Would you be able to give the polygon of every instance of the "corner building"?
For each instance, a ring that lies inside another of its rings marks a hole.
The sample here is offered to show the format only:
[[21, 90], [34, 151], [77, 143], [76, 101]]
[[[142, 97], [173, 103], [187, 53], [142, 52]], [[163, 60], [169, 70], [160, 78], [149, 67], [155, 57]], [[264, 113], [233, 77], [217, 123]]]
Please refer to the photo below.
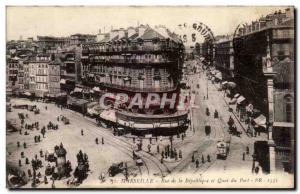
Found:
[[[167, 135], [171, 133], [175, 134], [186, 129], [187, 117], [187, 112], [169, 108], [167, 104], [164, 108], [160, 108], [160, 103], [153, 104], [147, 109], [145, 109], [145, 102], [149, 93], [153, 93], [157, 94], [162, 98], [163, 94], [167, 93], [169, 100], [174, 93], [179, 94], [179, 82], [181, 78], [181, 71], [183, 62], [184, 48], [183, 44], [179, 38], [163, 26], [152, 28], [148, 26], [143, 25], [133, 28], [113, 30], [109, 33], [98, 34], [99, 43], [82, 44], [82, 83], [91, 87], [97, 88], [101, 94], [108, 93], [126, 93], [129, 97], [129, 101], [119, 106], [114, 112], [115, 118], [110, 119], [114, 127], [121, 126], [128, 129], [133, 133], [140, 134], [144, 134], [149, 133], [159, 135]], [[143, 108], [136, 106], [129, 108], [128, 105], [136, 93], [141, 93], [143, 100]], [[105, 101], [113, 103], [116, 100], [113, 97]]]

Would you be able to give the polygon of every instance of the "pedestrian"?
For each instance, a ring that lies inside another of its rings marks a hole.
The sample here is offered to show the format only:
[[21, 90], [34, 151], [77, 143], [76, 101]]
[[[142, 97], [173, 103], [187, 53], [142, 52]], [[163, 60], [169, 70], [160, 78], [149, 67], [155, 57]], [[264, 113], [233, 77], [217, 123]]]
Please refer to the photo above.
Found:
[[255, 168], [255, 173], [258, 174], [259, 172], [259, 167], [257, 165]]
[[156, 135], [156, 143], [158, 141], [158, 137]]
[[249, 147], [247, 145], [246, 150], [246, 154], [249, 155]]
[[[163, 164], [163, 156], [161, 159], [161, 163]], [[163, 153], [163, 152], [162, 151], [162, 153]]]
[[20, 159], [19, 161], [19, 166], [21, 167], [22, 166], [21, 161]]
[[60, 119], [59, 120], [59, 115], [57, 118], [58, 123]]
[[184, 140], [184, 134], [181, 135], [182, 141]]
[[102, 145], [104, 145], [104, 138], [102, 136]]
[[196, 163], [196, 168], [200, 167], [199, 166], [199, 160], [197, 158]]
[[195, 162], [195, 158], [193, 153], [192, 158], [192, 162]]
[[83, 130], [82, 128], [81, 130], [81, 135], [83, 136], [84, 135]]
[[243, 152], [242, 159], [244, 162], [245, 160], [245, 152]]
[[202, 158], [201, 158], [203, 165], [205, 162], [204, 157], [202, 153]]
[[24, 158], [24, 152], [23, 151], [19, 154], [21, 154], [21, 158]]
[[44, 176], [44, 184], [48, 184], [48, 181], [46, 176]]
[[22, 129], [20, 129], [19, 132], [20, 135], [22, 135]]
[[182, 156], [182, 152], [183, 151], [179, 150], [179, 157], [181, 160]]
[[98, 138], [95, 139], [96, 144], [98, 144]]
[[38, 142], [40, 142], [40, 140], [41, 136], [39, 134], [37, 137]]
[[29, 164], [29, 159], [27, 157], [25, 160], [26, 165], [27, 164]]
[[40, 153], [40, 157], [43, 157], [43, 152], [41, 148]]
[[47, 110], [47, 106], [45, 106], [45, 110]]
[[31, 170], [29, 168], [28, 170], [28, 177], [31, 178], [32, 176]]
[[135, 137], [133, 137], [133, 143], [135, 143]]
[[161, 154], [162, 158], [164, 158], [164, 151], [162, 151]]
[[18, 140], [17, 145], [17, 147], [20, 147], [20, 142]]
[[148, 151], [150, 154], [151, 150], [151, 146], [152, 145], [148, 144]]
[[207, 161], [210, 162], [211, 160], [210, 159], [210, 155], [208, 153], [207, 157]]
[[152, 138], [150, 136], [149, 141], [150, 145], [152, 142]]
[[24, 142], [23, 145], [24, 149], [28, 148], [27, 147], [26, 142]]

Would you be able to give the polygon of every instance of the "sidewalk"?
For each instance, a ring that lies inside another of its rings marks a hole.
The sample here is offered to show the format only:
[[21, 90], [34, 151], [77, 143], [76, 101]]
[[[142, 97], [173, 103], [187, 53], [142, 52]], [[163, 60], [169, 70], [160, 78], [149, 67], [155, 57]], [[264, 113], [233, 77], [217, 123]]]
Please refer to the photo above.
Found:
[[223, 90], [217, 90], [220, 89], [220, 85], [219, 87], [215, 84], [210, 83], [211, 86], [212, 84], [221, 95], [222, 93], [222, 98], [226, 104], [229, 110], [230, 107], [232, 110], [232, 112], [231, 112], [234, 117], [233, 119], [237, 121], [247, 136], [251, 138], [255, 139], [255, 141], [260, 141], [267, 140], [268, 138], [267, 133], [261, 133], [260, 136], [252, 137], [254, 136], [249, 135], [249, 133], [247, 131], [248, 126], [247, 125], [245, 122], [241, 121], [239, 117], [238, 112], [236, 112], [236, 103], [232, 105], [229, 104], [230, 98], [227, 97], [223, 95]]

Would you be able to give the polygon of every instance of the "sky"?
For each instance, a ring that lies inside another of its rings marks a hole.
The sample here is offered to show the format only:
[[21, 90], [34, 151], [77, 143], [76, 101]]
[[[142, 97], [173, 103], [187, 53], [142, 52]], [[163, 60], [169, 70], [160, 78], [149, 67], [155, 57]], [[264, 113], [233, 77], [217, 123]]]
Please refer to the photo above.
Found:
[[179, 7], [170, 7], [166, 6], [162, 7], [122, 6], [124, 7], [100, 6], [87, 6], [63, 7], [59, 6], [45, 7], [35, 6], [37, 7], [8, 6], [6, 9], [6, 36], [7, 40], [25, 39], [32, 36], [35, 40], [37, 35], [66, 36], [77, 33], [96, 34], [101, 30], [107, 32], [112, 28], [114, 29], [122, 27], [136, 26], [139, 24], [147, 24], [154, 27], [156, 25], [164, 25], [172, 31], [178, 32], [178, 25], [185, 23], [191, 24], [196, 21], [201, 22], [208, 26], [213, 31], [214, 35], [228, 34], [232, 34], [239, 24], [252, 21], [258, 19], [262, 16], [280, 10], [284, 11], [286, 7], [274, 7], [270, 6], [260, 7], [208, 7], [210, 6], [194, 7], [185, 6]]

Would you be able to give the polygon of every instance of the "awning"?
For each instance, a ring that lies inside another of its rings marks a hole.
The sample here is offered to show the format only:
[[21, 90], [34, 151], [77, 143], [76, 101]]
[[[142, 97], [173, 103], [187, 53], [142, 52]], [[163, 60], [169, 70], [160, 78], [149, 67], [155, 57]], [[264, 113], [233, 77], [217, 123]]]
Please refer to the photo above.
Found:
[[100, 92], [100, 88], [98, 87], [94, 87], [93, 90], [99, 92]]
[[128, 77], [123, 78], [123, 80], [127, 81], [131, 79], [131, 78], [127, 76]]
[[225, 81], [220, 84], [225, 85], [229, 82]]
[[66, 84], [66, 80], [65, 79], [61, 79], [60, 82], [60, 84]]
[[82, 92], [84, 90], [81, 88], [76, 87], [74, 90], [74, 92]]
[[237, 103], [240, 104], [245, 100], [245, 97], [241, 96], [240, 95], [237, 99]]
[[25, 92], [24, 95], [29, 96], [31, 96], [31, 93], [29, 92]]
[[274, 122], [273, 125], [273, 127], [281, 127], [290, 128], [294, 128], [294, 123], [286, 122]]
[[227, 85], [227, 86], [231, 88], [235, 88], [236, 87], [236, 83], [232, 82], [228, 82]]
[[266, 128], [266, 117], [265, 116], [261, 114], [261, 115], [254, 119], [253, 119], [256, 124], [258, 125]]
[[116, 122], [115, 110], [111, 109], [107, 110], [105, 110], [100, 114], [100, 118], [101, 118], [108, 121], [115, 122]]
[[65, 92], [61, 92], [63, 93], [59, 93], [55, 95], [56, 97], [67, 96], [67, 93]]
[[215, 76], [217, 79], [222, 80], [222, 73], [220, 72], [218, 72]]
[[241, 95], [238, 93], [234, 95], [234, 98], [237, 98]]

